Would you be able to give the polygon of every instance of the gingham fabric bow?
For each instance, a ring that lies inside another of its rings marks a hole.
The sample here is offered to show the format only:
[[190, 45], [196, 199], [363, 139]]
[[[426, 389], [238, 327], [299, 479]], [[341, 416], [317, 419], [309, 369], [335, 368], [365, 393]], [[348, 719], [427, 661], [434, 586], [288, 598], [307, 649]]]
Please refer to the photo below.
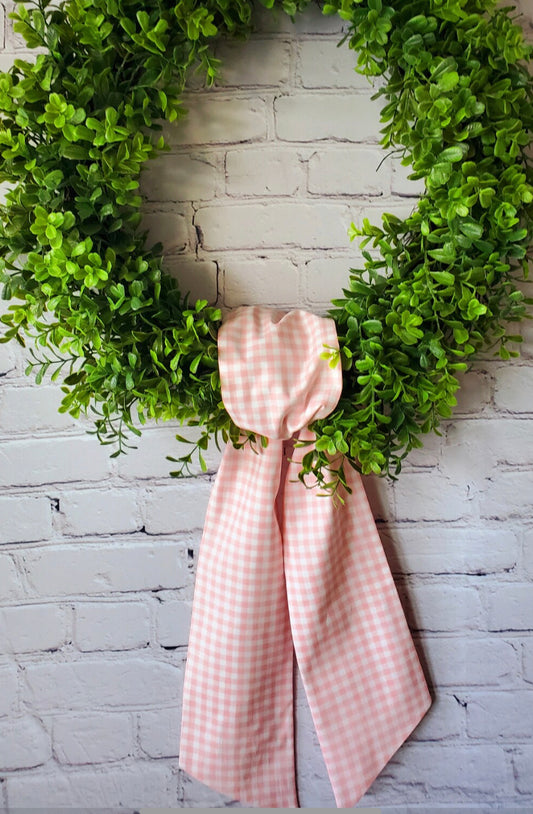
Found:
[[336, 406], [343, 385], [340, 365], [332, 369], [320, 355], [325, 346], [338, 347], [335, 321], [298, 310], [286, 312], [252, 305], [232, 312], [218, 332], [219, 362], [223, 403], [237, 425], [269, 437], [268, 447], [259, 449], [226, 447], [209, 502], [199, 556], [184, 687], [179, 761], [181, 768], [204, 783], [253, 807], [298, 808], [295, 774], [293, 712], [293, 657], [295, 653], [338, 808], [353, 807], [423, 716], [431, 704], [429, 693], [359, 474], [346, 466], [352, 492], [341, 506], [298, 481], [301, 457], [309, 448], [293, 448], [294, 438], [314, 438], [306, 426], [314, 419], [327, 416]]

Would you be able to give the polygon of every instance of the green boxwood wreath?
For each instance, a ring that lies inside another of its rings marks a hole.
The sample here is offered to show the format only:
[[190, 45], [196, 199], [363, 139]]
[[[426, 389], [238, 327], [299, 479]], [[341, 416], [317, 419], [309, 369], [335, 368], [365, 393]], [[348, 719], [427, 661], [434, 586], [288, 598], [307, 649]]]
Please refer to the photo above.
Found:
[[[36, 371], [36, 382], [50, 369], [52, 381], [63, 375], [61, 411], [77, 416], [91, 408], [99, 442], [116, 446], [113, 457], [131, 447], [126, 438], [148, 419], [172, 419], [201, 427], [197, 446], [179, 460], [175, 475], [186, 473], [196, 451], [205, 470], [202, 453], [211, 437], [236, 444], [267, 442], [233, 425], [221, 402], [216, 340], [222, 312], [205, 301], [190, 302], [162, 266], [162, 245], [147, 250], [140, 222], [139, 175], [145, 162], [168, 148], [160, 134], [163, 118], [171, 122], [184, 114], [180, 98], [192, 71], [201, 70], [211, 85], [220, 66], [211, 48], [219, 36], [245, 37], [252, 29], [252, 1], [238, 0], [65, 0], [58, 6], [39, 0], [16, 7], [14, 28], [37, 53], [35, 60], [15, 59], [13, 68], [0, 75], [0, 180], [11, 184], [1, 211], [0, 270], [4, 299], [17, 298], [4, 316], [4, 340], [25, 344], [23, 333], [36, 340], [26, 372]], [[329, 363], [343, 363], [343, 396], [332, 415], [311, 425], [317, 434], [316, 448], [307, 450], [300, 477], [313, 472], [317, 483], [334, 493], [343, 480], [346, 461], [364, 473], [396, 476], [407, 453], [453, 411], [459, 371], [467, 370], [479, 352], [494, 346], [503, 359], [519, 354], [507, 345], [521, 340], [504, 327], [525, 317], [528, 301], [516, 285], [528, 272], [533, 223], [533, 168], [529, 153], [533, 124], [533, 80], [528, 70], [533, 50], [525, 41], [513, 6], [498, 8], [493, 0], [329, 0], [321, 11], [345, 20], [345, 40], [356, 53], [356, 71], [384, 78], [373, 98], [385, 97], [380, 143], [411, 169], [411, 179], [425, 179], [425, 192], [407, 220], [384, 214], [380, 227], [365, 220], [350, 233], [379, 252], [363, 251], [365, 267], [350, 270], [344, 296], [331, 302], [342, 350]], [[263, 6], [295, 16], [310, 0], [262, 0]], [[331, 467], [331, 456], [342, 454], [340, 468]]]

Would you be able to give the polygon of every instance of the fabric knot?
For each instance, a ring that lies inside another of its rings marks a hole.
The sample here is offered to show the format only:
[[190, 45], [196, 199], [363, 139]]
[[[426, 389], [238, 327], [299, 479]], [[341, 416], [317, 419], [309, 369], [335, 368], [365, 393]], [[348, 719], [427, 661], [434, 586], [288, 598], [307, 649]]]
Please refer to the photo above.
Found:
[[316, 419], [323, 418], [330, 414], [339, 400], [342, 389], [342, 371], [340, 363], [332, 368], [321, 355], [326, 348], [339, 348], [335, 323], [332, 319], [317, 316], [299, 309], [286, 311], [259, 306], [242, 306], [230, 314], [219, 330], [218, 343], [222, 401], [236, 426], [273, 439], [287, 439]]

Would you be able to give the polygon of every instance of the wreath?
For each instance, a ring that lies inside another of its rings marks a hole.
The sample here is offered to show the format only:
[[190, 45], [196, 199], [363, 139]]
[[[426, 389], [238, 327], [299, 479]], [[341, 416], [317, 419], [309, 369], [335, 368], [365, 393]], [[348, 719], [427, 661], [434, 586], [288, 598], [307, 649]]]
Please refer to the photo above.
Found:
[[[180, 98], [193, 71], [201, 71], [210, 86], [220, 69], [212, 47], [218, 36], [246, 37], [252, 29], [252, 0], [155, 0], [147, 5], [139, 0], [65, 0], [57, 7], [44, 0], [20, 4], [10, 16], [29, 47], [39, 49], [34, 62], [16, 58], [10, 71], [0, 74], [0, 180], [11, 184], [0, 214], [0, 279], [3, 299], [17, 298], [3, 317], [3, 342], [15, 340], [25, 347], [24, 334], [35, 340], [26, 373], [35, 372], [38, 384], [50, 368], [52, 381], [62, 375], [61, 411], [77, 417], [91, 409], [99, 442], [116, 446], [111, 458], [130, 449], [129, 432], [139, 436], [147, 419], [178, 419], [182, 424], [201, 427], [198, 440], [186, 456], [166, 458], [181, 465], [172, 475], [186, 474], [195, 454], [205, 471], [203, 453], [211, 437], [236, 445], [266, 441], [233, 424], [221, 401], [216, 339], [222, 312], [205, 300], [191, 301], [164, 267], [161, 243], [147, 250], [141, 224], [139, 177], [144, 164], [168, 148], [158, 130], [185, 114]], [[512, 14], [516, 7], [497, 8], [493, 0], [326, 0], [321, 12], [342, 17], [347, 45], [356, 52], [355, 71], [384, 80], [371, 98], [385, 97], [380, 143], [411, 169], [410, 179], [425, 179], [425, 191], [406, 220], [385, 213], [379, 226], [367, 221], [351, 226], [350, 238], [360, 238], [365, 268], [350, 269], [347, 286], [328, 313], [336, 322], [340, 351], [324, 350], [330, 364], [343, 364], [343, 394], [333, 414], [312, 424], [317, 443], [304, 454], [300, 477], [313, 473], [317, 483], [334, 492], [343, 481], [346, 461], [361, 472], [397, 477], [406, 454], [453, 412], [459, 372], [467, 370], [480, 351], [493, 347], [503, 360], [519, 354], [507, 346], [522, 340], [505, 327], [526, 317], [528, 301], [517, 285], [528, 273], [533, 226], [533, 168], [528, 154], [533, 126], [533, 80], [527, 69], [533, 54]], [[310, 0], [261, 0], [264, 6], [295, 16]]]

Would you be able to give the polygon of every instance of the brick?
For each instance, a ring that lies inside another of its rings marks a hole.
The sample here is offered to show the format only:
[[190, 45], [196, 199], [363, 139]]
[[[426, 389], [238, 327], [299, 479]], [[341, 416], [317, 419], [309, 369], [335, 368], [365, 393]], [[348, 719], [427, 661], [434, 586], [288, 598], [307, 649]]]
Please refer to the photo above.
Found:
[[300, 142], [310, 142], [318, 140], [329, 140], [355, 142], [378, 141], [380, 128], [379, 107], [365, 92], [351, 95], [310, 93], [278, 97], [274, 103], [277, 137], [283, 141]]
[[23, 589], [16, 568], [13, 558], [9, 554], [0, 555], [0, 595], [4, 601], [21, 597], [23, 594]]
[[15, 808], [40, 807], [45, 800], [48, 807], [66, 807], [86, 810], [91, 806], [100, 809], [153, 807], [174, 805], [178, 795], [177, 779], [171, 767], [146, 761], [138, 761], [133, 765], [122, 768], [102, 768], [96, 775], [93, 768], [65, 772], [56, 770], [46, 774], [36, 774], [28, 775], [20, 773], [9, 777], [7, 783], [7, 793], [10, 806]]
[[48, 539], [52, 532], [51, 507], [49, 500], [43, 497], [27, 497], [20, 495], [15, 495], [8, 497], [0, 497], [0, 543], [11, 543], [35, 541]]
[[277, 86], [287, 81], [289, 77], [290, 61], [290, 46], [288, 42], [270, 39], [260, 39], [256, 36], [244, 43], [230, 40], [223, 40], [216, 46], [215, 53], [217, 58], [221, 59], [220, 74], [216, 81], [217, 86], [223, 87], [270, 86]]
[[526, 572], [529, 576], [533, 577], [533, 528], [526, 528], [524, 532], [524, 567]]
[[[128, 479], [135, 478], [146, 480], [165, 478], [171, 480], [170, 472], [175, 470], [179, 466], [174, 462], [166, 460], [167, 455], [177, 458], [190, 452], [191, 447], [175, 440], [176, 434], [192, 439], [199, 437], [200, 433], [194, 428], [181, 427], [177, 421], [167, 421], [165, 429], [149, 428], [144, 428], [142, 436], [135, 439], [137, 449], [130, 450], [116, 460], [117, 474], [122, 478]], [[221, 454], [212, 440], [202, 454], [206, 462], [208, 472], [215, 472], [220, 462]], [[200, 474], [202, 470], [194, 455], [191, 470], [195, 474]]]
[[523, 676], [525, 681], [529, 683], [533, 683], [533, 639], [529, 638], [522, 644], [523, 656]]
[[68, 437], [40, 437], [27, 440], [12, 440], [3, 442], [0, 451], [0, 486], [15, 485], [28, 486], [76, 481], [104, 480], [110, 475], [110, 467], [109, 448], [100, 444], [92, 438]]
[[46, 762], [51, 756], [51, 745], [49, 736], [44, 730], [41, 723], [35, 718], [28, 715], [19, 717], [0, 722], [0, 771], [6, 771], [39, 766]]
[[379, 167], [383, 157], [381, 152], [372, 148], [343, 146], [338, 148], [329, 147], [316, 152], [309, 158], [309, 177], [308, 188], [310, 192], [329, 195], [384, 195], [390, 190], [390, 172], [384, 164]]
[[501, 409], [519, 413], [533, 413], [533, 366], [511, 364], [506, 367], [497, 368], [495, 376], [495, 405]]
[[180, 256], [165, 256], [165, 270], [177, 280], [179, 289], [182, 295], [189, 293], [189, 302], [193, 303], [198, 299], [207, 299], [212, 306], [216, 303], [218, 295], [218, 271], [217, 264], [212, 261], [198, 259], [193, 255], [184, 255]]
[[158, 541], [157, 546], [138, 543], [115, 545], [108, 543], [58, 546], [28, 549], [22, 556], [22, 562], [29, 584], [38, 596], [63, 596], [81, 594], [106, 594], [123, 591], [155, 590], [181, 587], [189, 582], [187, 567], [182, 558], [182, 553], [176, 544]]
[[501, 739], [514, 741], [525, 738], [530, 738], [533, 727], [533, 690], [527, 691], [519, 691], [515, 689], [506, 692], [478, 693], [467, 696], [467, 731], [469, 736], [473, 738], [482, 738], [494, 741]]
[[197, 94], [188, 94], [182, 98], [185, 107], [188, 111], [186, 116], [177, 122], [163, 124], [162, 134], [169, 145], [173, 146], [223, 143], [227, 144], [263, 140], [267, 134], [267, 116], [265, 102], [259, 99], [238, 99], [202, 91]]
[[461, 735], [464, 728], [465, 709], [455, 696], [441, 693], [433, 699], [431, 706], [419, 725], [413, 731], [410, 737], [417, 741], [438, 741], [457, 737]]
[[0, 388], [0, 432], [8, 434], [47, 430], [63, 430], [78, 426], [76, 420], [67, 413], [59, 413], [58, 408], [64, 395], [58, 386], [47, 386], [43, 384], [39, 385], [6, 388], [3, 392]]
[[367, 91], [372, 86], [368, 78], [356, 72], [357, 54], [345, 44], [339, 48], [336, 40], [314, 40], [302, 41], [299, 45], [299, 56], [297, 68], [297, 76], [300, 80], [302, 85], [307, 88], [347, 88]]
[[363, 265], [363, 258], [351, 255], [332, 256], [330, 252], [321, 257], [307, 261], [304, 267], [304, 283], [306, 287], [306, 297], [311, 303], [329, 304], [332, 299], [344, 296], [342, 289], [349, 287], [349, 271], [351, 267]]
[[0, 716], [5, 716], [17, 711], [18, 705], [18, 681], [16, 667], [10, 664], [0, 665], [0, 685], [1, 689], [0, 698]]
[[2, 652], [22, 653], [27, 652], [58, 649], [65, 643], [66, 633], [66, 624], [65, 609], [53, 604], [36, 604], [34, 605], [21, 605], [17, 607], [6, 607], [0, 610], [0, 640]]
[[511, 644], [499, 638], [472, 638], [468, 636], [453, 636], [451, 637], [424, 637], [420, 648], [427, 663], [433, 684], [444, 686], [469, 686], [500, 685], [513, 680], [518, 670], [518, 654]]
[[[140, 177], [142, 194], [146, 196], [149, 201], [157, 202], [164, 201], [175, 201], [180, 202], [202, 200], [208, 200], [214, 197], [217, 184], [217, 169], [213, 157], [206, 155], [190, 156], [165, 153], [145, 164]], [[186, 229], [181, 223], [176, 228], [176, 236], [182, 228], [185, 235]]]
[[80, 651], [111, 650], [124, 650], [145, 647], [150, 643], [150, 615], [148, 605], [137, 602], [86, 602], [75, 606], [75, 641]]
[[519, 12], [524, 17], [518, 18], [518, 24], [522, 26], [525, 33], [528, 26], [533, 29], [533, 11], [530, 5], [527, 0], [517, 0], [516, 6]]
[[293, 202], [295, 203], [276, 203], [276, 205], [253, 203], [199, 208], [196, 218], [196, 224], [200, 227], [202, 234], [201, 246], [208, 251], [224, 249], [252, 249], [277, 248], [283, 246], [299, 246], [305, 248], [331, 248], [347, 246], [348, 242], [347, 232], [350, 224], [349, 209], [345, 206], [338, 204]]
[[515, 568], [519, 559], [519, 544], [516, 536], [511, 530], [480, 528], [454, 528], [435, 526], [424, 528], [401, 525], [396, 527], [383, 529], [381, 535], [392, 571], [399, 573], [445, 574], [478, 574], [497, 573]]
[[513, 765], [515, 770], [516, 778], [516, 786], [519, 793], [524, 794], [533, 794], [533, 746], [529, 745], [525, 745], [520, 747], [512, 756]]
[[142, 711], [139, 715], [138, 723], [139, 743], [144, 753], [153, 758], [178, 757], [181, 725], [181, 707], [172, 708]]
[[436, 467], [440, 461], [444, 442], [442, 435], [438, 436], [435, 432], [431, 432], [420, 437], [423, 446], [419, 448], [415, 448], [410, 451], [406, 460], [402, 467], [403, 471], [407, 471], [410, 467]]
[[512, 772], [502, 748], [493, 745], [475, 744], [476, 745], [415, 743], [400, 749], [393, 757], [387, 767], [387, 775], [393, 778], [395, 785], [414, 781], [425, 786], [427, 790], [439, 790], [439, 802], [457, 798], [460, 793], [477, 794], [509, 794], [513, 792]]
[[533, 422], [510, 419], [486, 419], [477, 418], [469, 420], [462, 420], [448, 424], [446, 430], [446, 439], [441, 464], [442, 473], [458, 478], [479, 477], [479, 474], [490, 473], [498, 464], [506, 464], [523, 466], [533, 463]]
[[181, 683], [181, 668], [151, 659], [123, 657], [119, 660], [97, 659], [86, 659], [76, 662], [43, 662], [24, 665], [25, 678], [24, 699], [27, 704], [33, 705], [40, 710], [87, 709], [104, 705], [112, 707], [121, 706], [176, 703]]
[[157, 607], [156, 621], [157, 639], [160, 645], [167, 647], [173, 647], [188, 645], [192, 604], [181, 601], [167, 601]]
[[144, 213], [142, 219], [139, 229], [143, 231], [147, 230], [146, 245], [147, 249], [157, 243], [162, 243], [164, 252], [168, 253], [184, 251], [187, 247], [191, 247], [188, 221], [183, 213], [175, 212], [154, 212], [150, 213]]
[[17, 54], [9, 53], [0, 53], [0, 71], [4, 73], [9, 71], [13, 65], [15, 57], [16, 59], [19, 55]]
[[454, 408], [454, 416], [459, 415], [477, 413], [478, 414], [490, 406], [492, 398], [493, 386], [493, 381], [489, 372], [483, 368], [474, 368], [465, 373], [457, 375], [460, 386], [456, 393], [457, 404]]
[[235, 307], [241, 305], [267, 304], [288, 305], [297, 304], [299, 300], [299, 275], [297, 267], [289, 260], [281, 259], [247, 259], [231, 258], [224, 262], [224, 303], [229, 307]]
[[105, 711], [75, 715], [67, 714], [56, 717], [53, 721], [52, 734], [55, 758], [61, 763], [70, 764], [95, 764], [121, 759], [133, 754], [133, 730], [131, 716], [127, 713], [121, 713]]
[[241, 196], [254, 195], [292, 195], [303, 185], [305, 178], [305, 168], [298, 153], [293, 150], [282, 149], [277, 145], [273, 147], [267, 147], [230, 150], [226, 155], [226, 190], [229, 195]]
[[188, 531], [203, 528], [207, 505], [212, 486], [209, 481], [198, 479], [177, 480], [175, 486], [171, 488], [162, 487], [156, 491], [150, 492], [147, 499], [146, 514], [146, 531], [150, 534], [158, 534], [171, 532]]
[[5, 27], [6, 29], [6, 18], [5, 9], [3, 5], [0, 9], [0, 48], [5, 48], [6, 42]]
[[480, 627], [482, 612], [480, 597], [473, 587], [458, 587], [446, 584], [419, 585], [411, 586], [408, 592], [409, 598], [409, 606], [407, 610], [407, 616], [410, 626], [415, 629], [438, 631], [452, 631], [456, 632]]
[[[12, 376], [15, 371], [15, 362], [11, 347], [8, 343], [0, 345], [0, 378], [1, 376], [0, 384], [12, 377]], [[2, 335], [4, 331], [0, 331], [0, 335]]]
[[472, 498], [467, 489], [467, 485], [455, 482], [436, 473], [430, 478], [424, 473], [417, 473], [405, 472], [394, 485], [393, 489], [395, 504], [395, 514], [397, 519], [416, 520], [439, 520], [450, 521], [468, 517], [471, 511], [469, 504]]
[[94, 489], [83, 489], [64, 492], [60, 499], [61, 513], [64, 519], [64, 532], [74, 535], [123, 533], [139, 530], [142, 526], [138, 495], [132, 489], [121, 489], [113, 488], [105, 491]]
[[480, 500], [480, 511], [482, 517], [501, 519], [518, 516], [529, 517], [533, 508], [533, 470], [523, 471], [499, 471], [487, 479]]
[[533, 630], [533, 583], [509, 583], [493, 589], [488, 596], [488, 629], [492, 631], [519, 630]]

